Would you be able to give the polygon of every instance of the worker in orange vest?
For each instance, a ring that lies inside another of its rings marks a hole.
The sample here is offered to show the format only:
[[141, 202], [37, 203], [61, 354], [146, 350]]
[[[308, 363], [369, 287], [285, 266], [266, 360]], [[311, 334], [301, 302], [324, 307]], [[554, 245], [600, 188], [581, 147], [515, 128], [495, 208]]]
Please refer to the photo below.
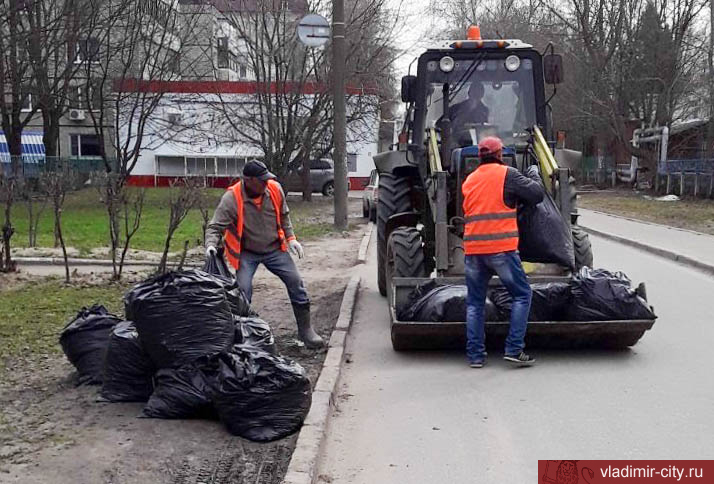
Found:
[[237, 282], [249, 300], [252, 300], [252, 280], [260, 263], [280, 278], [286, 286], [298, 327], [298, 338], [311, 348], [323, 346], [325, 341], [312, 329], [310, 315], [310, 302], [304, 283], [290, 254], [303, 258], [304, 252], [293, 231], [285, 195], [282, 188], [265, 164], [256, 160], [247, 162], [243, 170], [242, 180], [230, 186], [222, 198], [206, 230], [205, 243], [207, 257], [215, 255], [222, 240], [226, 259], [236, 271]]
[[462, 186], [465, 230], [464, 235], [465, 269], [467, 288], [467, 355], [471, 368], [482, 368], [486, 361], [484, 322], [488, 282], [496, 274], [513, 298], [509, 333], [506, 340], [504, 359], [519, 366], [532, 365], [536, 360], [524, 352], [524, 342], [531, 299], [531, 289], [521, 263], [518, 250], [517, 204], [522, 203], [528, 205], [534, 205], [541, 202], [545, 193], [541, 184], [526, 177], [516, 169], [503, 164], [501, 139], [494, 137], [486, 137], [478, 144], [480, 163], [477, 169], [467, 177]]

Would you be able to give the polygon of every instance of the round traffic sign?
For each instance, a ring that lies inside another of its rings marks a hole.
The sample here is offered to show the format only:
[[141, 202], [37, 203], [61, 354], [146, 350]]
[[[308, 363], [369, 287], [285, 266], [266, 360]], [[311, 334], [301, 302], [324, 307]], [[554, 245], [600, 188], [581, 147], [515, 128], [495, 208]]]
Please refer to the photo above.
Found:
[[328, 21], [320, 15], [316, 14], [308, 14], [299, 21], [297, 28], [297, 33], [299, 38], [302, 43], [309, 47], [318, 47], [324, 45], [330, 38], [330, 29]]

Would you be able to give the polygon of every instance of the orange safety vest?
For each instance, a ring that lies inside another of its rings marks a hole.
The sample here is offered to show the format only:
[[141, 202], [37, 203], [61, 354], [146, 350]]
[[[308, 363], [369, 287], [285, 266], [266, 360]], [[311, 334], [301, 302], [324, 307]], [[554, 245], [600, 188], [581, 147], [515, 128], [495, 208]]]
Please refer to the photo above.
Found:
[[[240, 265], [241, 243], [243, 231], [243, 219], [244, 207], [241, 186], [241, 182], [239, 181], [227, 189], [232, 190], [237, 206], [237, 219], [235, 223], [228, 226], [224, 232], [224, 245], [226, 258], [232, 267], [237, 270]], [[288, 249], [287, 242], [281, 221], [281, 212], [283, 201], [279, 183], [273, 180], [268, 180], [267, 185], [268, 193], [273, 205], [276, 215], [276, 220], [277, 234], [280, 241], [280, 249], [285, 253]], [[291, 240], [295, 238], [291, 236]]]
[[508, 166], [496, 163], [488, 163], [479, 166], [463, 183], [462, 190], [464, 199], [463, 204], [465, 229], [464, 236], [464, 250], [466, 255], [491, 254], [517, 250], [519, 241], [516, 210], [507, 206], [504, 201], [503, 194]]

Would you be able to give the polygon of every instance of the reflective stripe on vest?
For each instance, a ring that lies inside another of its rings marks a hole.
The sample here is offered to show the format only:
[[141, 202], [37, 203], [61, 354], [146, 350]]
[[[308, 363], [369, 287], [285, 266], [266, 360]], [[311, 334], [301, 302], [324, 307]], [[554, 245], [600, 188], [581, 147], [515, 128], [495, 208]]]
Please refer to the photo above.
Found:
[[506, 205], [503, 196], [505, 182], [508, 169], [505, 165], [491, 163], [482, 165], [475, 171], [467, 177], [462, 187], [465, 229], [464, 234], [464, 251], [466, 255], [483, 254], [490, 254], [518, 250], [518, 240], [517, 211]]
[[[240, 181], [227, 188], [233, 193], [236, 202], [237, 216], [236, 222], [228, 226], [224, 232], [224, 239], [225, 255], [227, 260], [232, 267], [237, 270], [240, 266], [240, 257], [242, 246], [242, 239], [244, 216], [244, 201], [242, 196], [241, 183]], [[280, 249], [284, 252], [288, 251], [287, 243], [281, 221], [281, 212], [283, 201], [280, 186], [275, 180], [268, 180], [267, 185], [268, 195], [273, 205], [276, 215], [276, 222], [277, 234], [280, 241]]]

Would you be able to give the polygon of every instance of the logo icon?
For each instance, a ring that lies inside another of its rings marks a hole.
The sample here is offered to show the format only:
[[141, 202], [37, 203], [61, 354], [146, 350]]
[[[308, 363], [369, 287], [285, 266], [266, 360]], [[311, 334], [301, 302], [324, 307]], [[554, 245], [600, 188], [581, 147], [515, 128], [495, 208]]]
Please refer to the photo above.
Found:
[[[581, 476], [584, 484], [589, 484], [595, 473], [590, 468], [586, 467], [582, 469], [582, 474], [578, 472], [578, 460], [547, 460], [545, 470], [541, 478], [541, 484], [578, 484]], [[587, 470], [588, 476], [585, 475]]]

